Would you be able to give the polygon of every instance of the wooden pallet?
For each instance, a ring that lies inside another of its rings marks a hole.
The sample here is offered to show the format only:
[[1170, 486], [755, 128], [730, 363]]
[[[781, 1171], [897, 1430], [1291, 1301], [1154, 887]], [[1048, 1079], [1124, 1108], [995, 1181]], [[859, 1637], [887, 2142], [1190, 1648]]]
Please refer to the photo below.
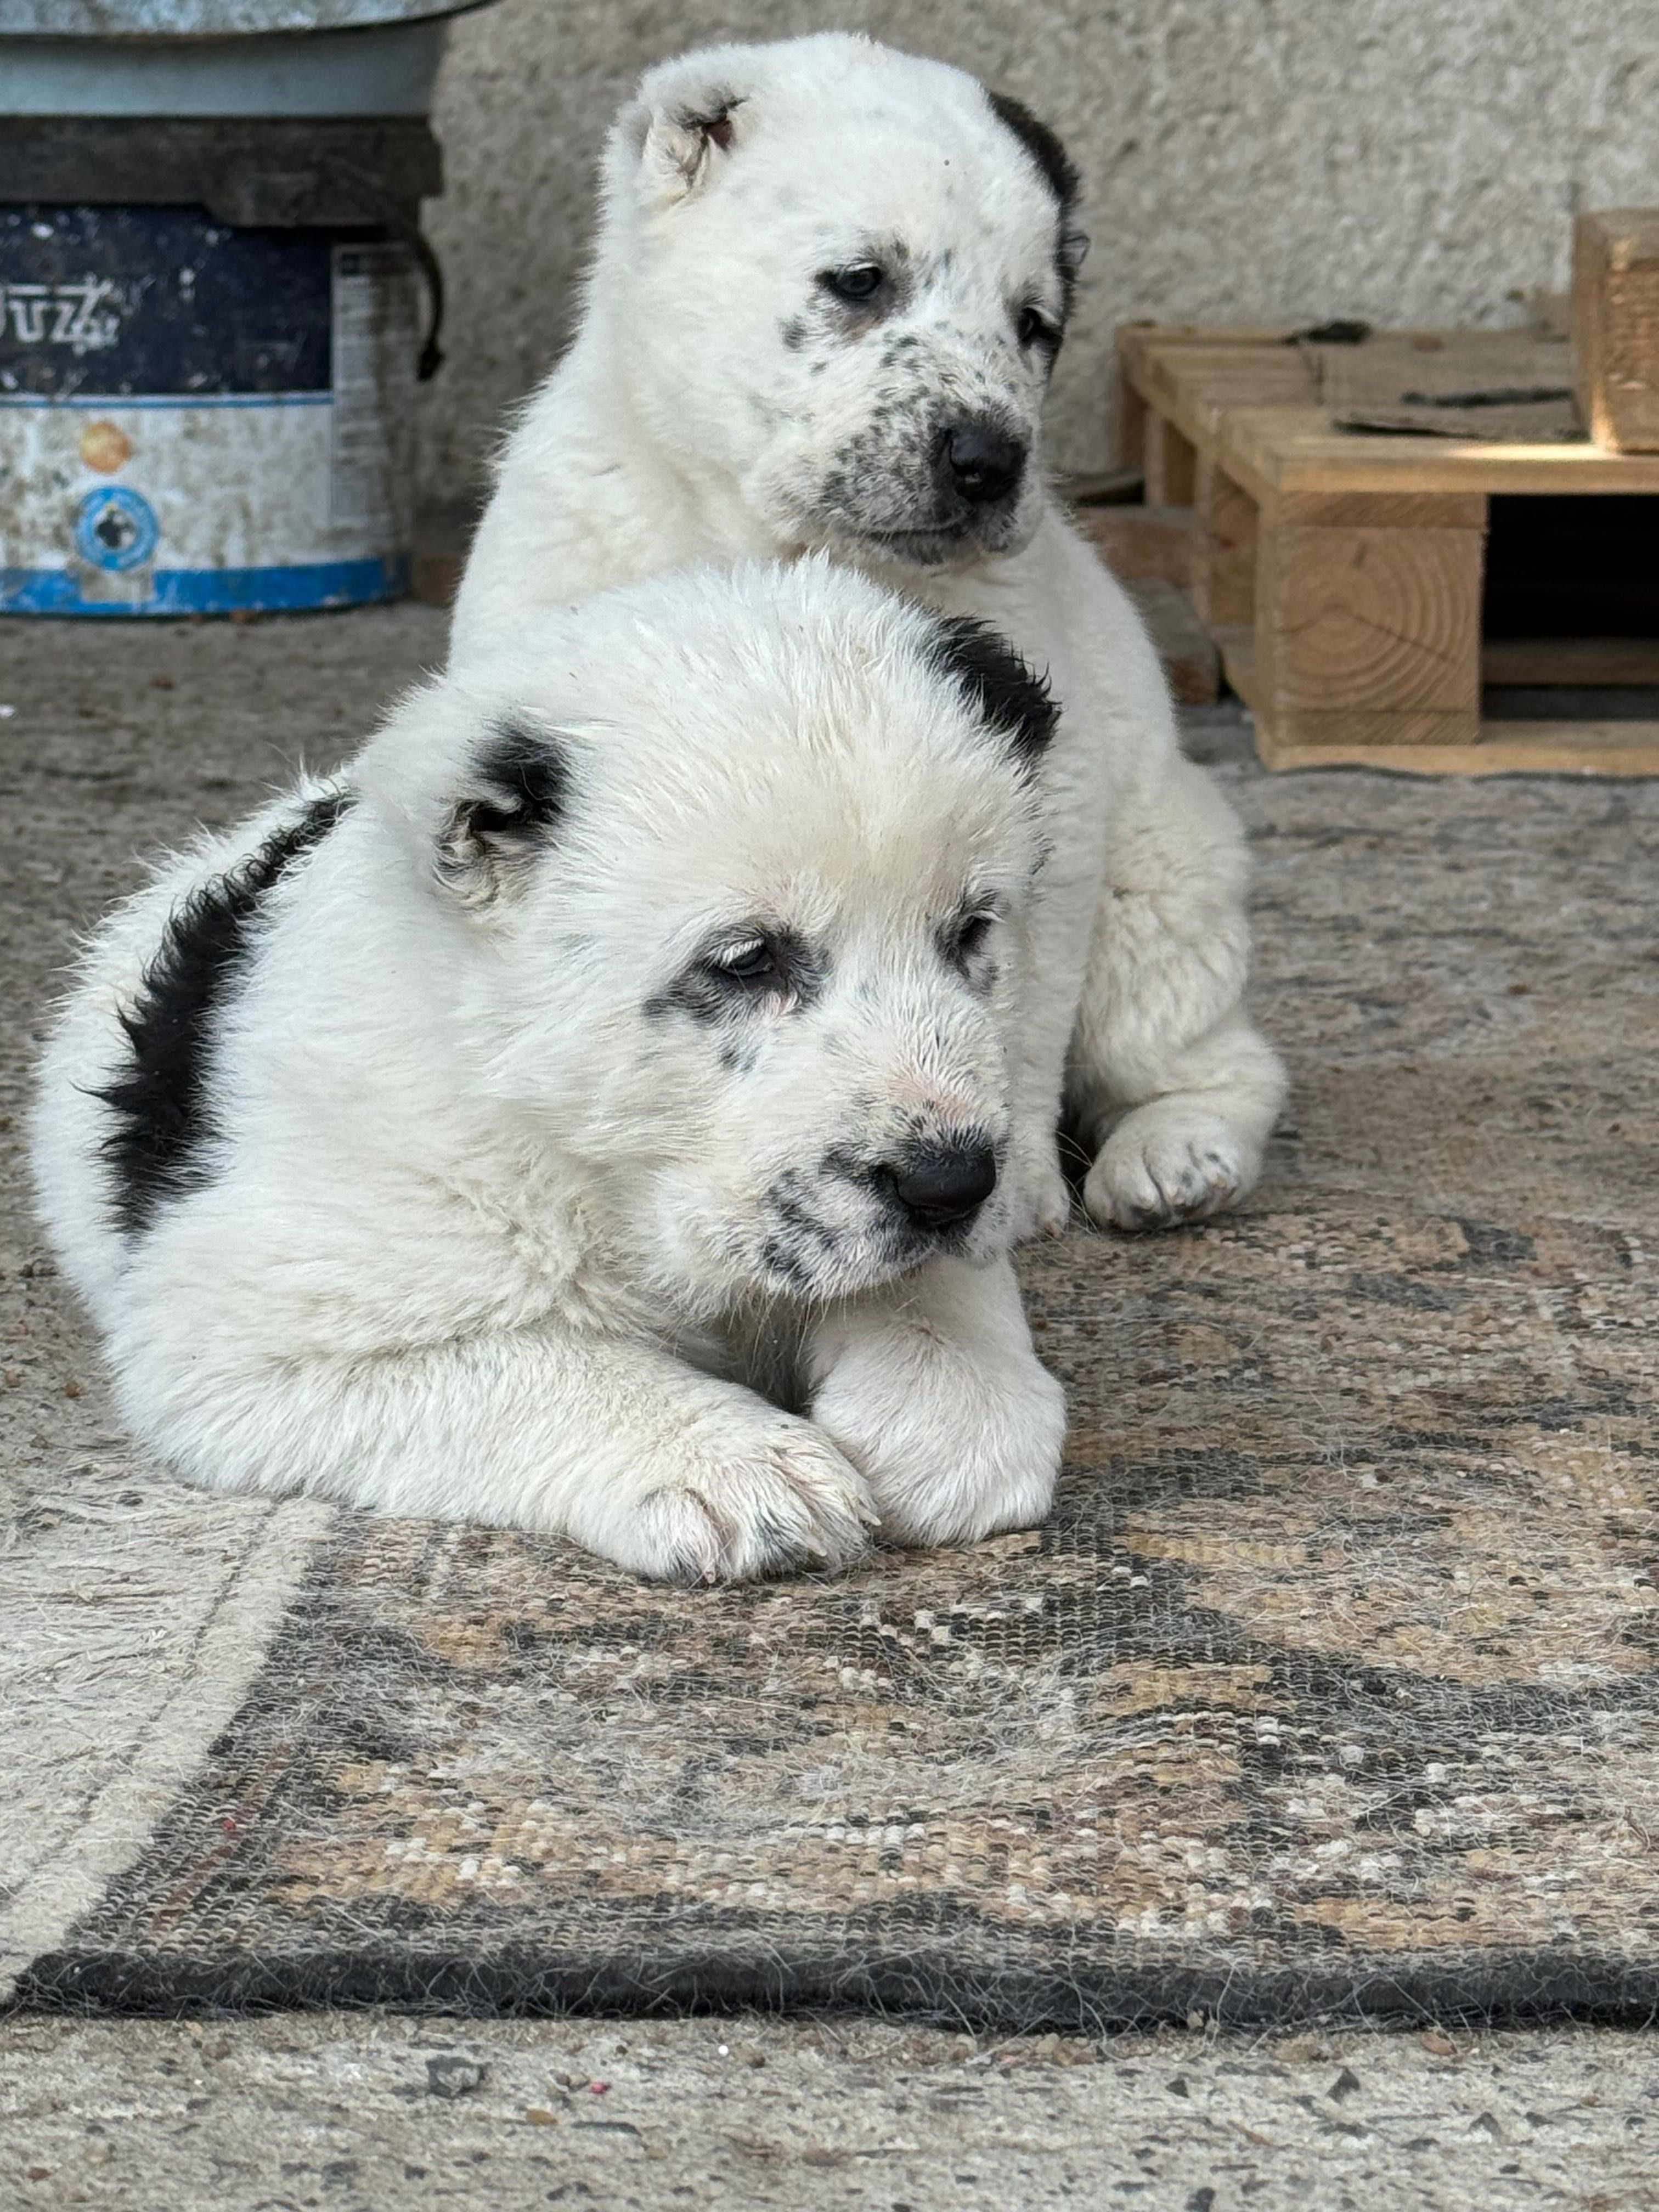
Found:
[[1537, 770], [1630, 775], [1659, 774], [1659, 721], [1482, 721], [1482, 684], [1659, 684], [1659, 639], [1481, 640], [1482, 585], [1489, 498], [1508, 493], [1659, 493], [1659, 454], [1616, 454], [1587, 443], [1516, 445], [1415, 434], [1356, 434], [1334, 428], [1317, 401], [1307, 359], [1283, 330], [1139, 325], [1119, 333], [1118, 460], [1145, 471], [1146, 508], [1096, 509], [1091, 533], [1109, 560], [1139, 528], [1141, 571], [1184, 584], [1220, 653], [1227, 678], [1253, 711], [1261, 758], [1271, 768], [1357, 763], [1435, 774]]

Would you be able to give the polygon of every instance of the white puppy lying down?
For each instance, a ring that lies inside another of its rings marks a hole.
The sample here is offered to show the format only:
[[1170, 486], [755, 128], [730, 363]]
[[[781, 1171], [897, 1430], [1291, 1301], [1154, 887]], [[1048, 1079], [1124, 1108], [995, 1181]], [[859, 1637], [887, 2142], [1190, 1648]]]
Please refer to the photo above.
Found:
[[508, 440], [456, 606], [454, 658], [484, 658], [537, 605], [572, 603], [607, 586], [695, 561], [790, 557], [817, 547], [951, 613], [985, 618], [1050, 680], [1063, 716], [1042, 771], [1049, 859], [1031, 912], [1010, 1171], [1018, 1233], [1060, 1229], [1068, 1209], [1054, 1142], [1062, 1103], [1092, 1163], [1083, 1195], [1095, 1219], [1133, 1229], [1204, 1217], [1253, 1184], [1285, 1091], [1279, 1061], [1246, 1018], [1245, 853], [1237, 822], [1205, 773], [1182, 758], [1163, 674], [1132, 604], [1072, 527], [1044, 481], [1040, 416], [1084, 242], [1074, 226], [1078, 176], [1050, 131], [962, 71], [840, 33], [693, 53], [648, 72], [609, 138], [602, 217], [580, 331]]
[[307, 781], [241, 828], [204, 842], [117, 911], [90, 947], [46, 1054], [34, 1135], [38, 1188], [54, 1244], [102, 1328], [121, 1407], [137, 1434], [190, 1478], [216, 1487], [313, 1491], [354, 1505], [561, 1532], [641, 1574], [714, 1578], [849, 1560], [878, 1528], [900, 1542], [963, 1541], [1041, 1517], [1051, 1498], [1065, 1420], [1060, 1389], [1035, 1358], [1007, 1252], [1012, 962], [1042, 857], [1034, 783], [1054, 715], [1044, 692], [1000, 641], [815, 561], [791, 571], [686, 572], [531, 622], [489, 665], [417, 691], [336, 781]]

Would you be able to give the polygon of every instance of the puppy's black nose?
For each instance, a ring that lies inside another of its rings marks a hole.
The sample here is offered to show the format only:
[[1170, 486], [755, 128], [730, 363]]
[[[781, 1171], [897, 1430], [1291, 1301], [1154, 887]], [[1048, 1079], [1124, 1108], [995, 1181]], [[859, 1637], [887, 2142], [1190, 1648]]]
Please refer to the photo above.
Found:
[[1027, 452], [1024, 441], [985, 422], [968, 420], [949, 426], [943, 434], [941, 459], [951, 488], [962, 499], [973, 505], [986, 504], [1008, 497], [1018, 487]]
[[902, 1164], [888, 1171], [893, 1197], [915, 1226], [939, 1231], [964, 1222], [975, 1215], [996, 1187], [997, 1166], [993, 1147], [981, 1140], [921, 1147], [907, 1154]]

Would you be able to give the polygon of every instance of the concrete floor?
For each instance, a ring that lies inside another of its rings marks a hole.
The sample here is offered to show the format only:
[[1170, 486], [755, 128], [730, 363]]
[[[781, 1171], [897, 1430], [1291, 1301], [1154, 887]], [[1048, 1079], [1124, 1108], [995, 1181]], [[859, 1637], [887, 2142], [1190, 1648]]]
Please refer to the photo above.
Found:
[[[1101, 2045], [1054, 2037], [996, 2044], [865, 2021], [471, 2022], [377, 2014], [177, 2023], [58, 2020], [16, 2014], [0, 2020], [0, 2209], [81, 2205], [131, 2212], [440, 2206], [753, 2207], [927, 2212], [938, 2203], [1007, 2212], [1121, 2203], [1166, 2212], [1567, 2207], [1619, 2212], [1659, 2205], [1659, 2042], [1640, 2035], [1573, 2030], [1471, 2038], [1461, 2031], [1265, 2040], [1188, 2031]], [[302, 757], [321, 766], [356, 742], [387, 696], [442, 657], [444, 617], [414, 606], [350, 617], [230, 625], [0, 624], [0, 753], [50, 762], [58, 805], [9, 827], [12, 878], [4, 922], [9, 981], [33, 999], [88, 909], [134, 878], [92, 882], [72, 864], [81, 809], [114, 809], [137, 853], [245, 810]], [[61, 1412], [49, 1437], [20, 1395], [0, 1451], [21, 1504], [75, 1439]], [[1224, 708], [1194, 719], [1194, 750], [1237, 759], [1244, 724]], [[9, 1060], [0, 1115], [21, 1107], [22, 1070]]]
[[1577, 2032], [1471, 2039], [1424, 2033], [1259, 2041], [1176, 2032], [1102, 2046], [1058, 2037], [996, 2044], [859, 2021], [469, 2022], [372, 2014], [204, 2024], [79, 2022], [18, 2018], [0, 2024], [0, 2203], [12, 2207], [359, 2212], [410, 2203], [450, 2207], [781, 2208], [782, 2212], [929, 2212], [938, 2204], [1024, 2212], [1124, 2203], [1157, 2212], [1508, 2212], [1546, 2207], [1633, 2212], [1659, 2202], [1659, 2045], [1644, 2036]]

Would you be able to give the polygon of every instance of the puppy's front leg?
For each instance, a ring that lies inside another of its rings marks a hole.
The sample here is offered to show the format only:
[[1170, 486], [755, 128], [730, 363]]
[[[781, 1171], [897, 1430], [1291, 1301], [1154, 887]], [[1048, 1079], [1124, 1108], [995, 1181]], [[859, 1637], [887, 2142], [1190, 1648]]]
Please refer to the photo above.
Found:
[[1047, 1514], [1058, 1474], [1065, 1427], [1064, 1393], [1036, 1358], [1012, 1265], [1006, 1257], [983, 1268], [943, 1256], [887, 1290], [837, 1310], [820, 1322], [806, 1350], [812, 1419], [863, 1472], [880, 1513], [880, 1534], [896, 1542], [924, 1546], [973, 1542], [999, 1529], [1030, 1526]]
[[878, 1513], [860, 1474], [810, 1421], [788, 1413], [738, 1384], [702, 1375], [653, 1349], [637, 1346], [609, 1354], [601, 1372], [589, 1356], [568, 1431], [578, 1446], [560, 1486], [569, 1532], [579, 1542], [644, 1575], [672, 1580], [735, 1580], [804, 1568], [839, 1571], [866, 1550]]
[[312, 1491], [353, 1506], [560, 1534], [644, 1577], [683, 1581], [738, 1579], [800, 1567], [842, 1568], [866, 1547], [875, 1512], [863, 1480], [823, 1434], [738, 1385], [696, 1371], [655, 1345], [526, 1329], [395, 1349], [346, 1362], [312, 1351], [249, 1370], [236, 1356], [216, 1364], [210, 1346], [193, 1365], [167, 1363], [173, 1389], [155, 1388], [157, 1364], [115, 1363], [147, 1384], [122, 1391], [129, 1417], [182, 1471], [212, 1486]]
[[1260, 1175], [1265, 1147], [1285, 1094], [1285, 1071], [1241, 1006], [1249, 960], [1243, 836], [1231, 811], [1200, 769], [1176, 756], [1153, 778], [1122, 797], [1112, 823], [1107, 875], [1079, 1011], [1067, 1084], [1070, 1114], [1095, 1158], [1085, 1186], [1085, 1206], [1096, 1222], [1127, 1229], [1160, 1227], [1207, 1217], [1249, 1191]]
[[1085, 966], [1097, 893], [1098, 869], [1084, 885], [1044, 883], [1042, 897], [1028, 922], [1021, 974], [1018, 1043], [1011, 1073], [1012, 1131], [1005, 1178], [1010, 1195], [1010, 1242], [1018, 1244], [1036, 1237], [1057, 1237], [1067, 1227], [1072, 1197], [1059, 1160], [1058, 1133], [1068, 1047], [1077, 1016], [1078, 983]]

